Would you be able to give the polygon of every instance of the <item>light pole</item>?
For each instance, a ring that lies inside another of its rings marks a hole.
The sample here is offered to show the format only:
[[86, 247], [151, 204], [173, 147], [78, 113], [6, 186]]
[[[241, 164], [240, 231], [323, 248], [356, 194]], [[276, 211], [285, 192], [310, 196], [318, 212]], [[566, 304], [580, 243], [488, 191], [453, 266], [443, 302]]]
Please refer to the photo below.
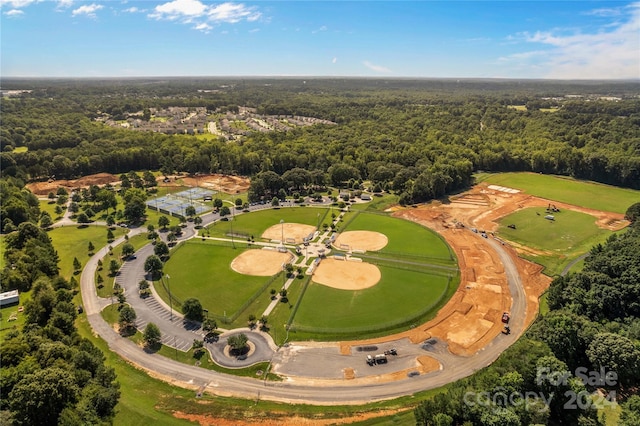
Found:
[[167, 280], [167, 284], [169, 297], [170, 307], [170, 320], [171, 322], [173, 318], [172, 309], [172, 298], [170, 290], [170, 277], [167, 273], [165, 276]]
[[281, 244], [284, 248], [284, 230], [283, 228], [284, 224], [284, 220], [282, 219], [280, 220], [281, 228]]

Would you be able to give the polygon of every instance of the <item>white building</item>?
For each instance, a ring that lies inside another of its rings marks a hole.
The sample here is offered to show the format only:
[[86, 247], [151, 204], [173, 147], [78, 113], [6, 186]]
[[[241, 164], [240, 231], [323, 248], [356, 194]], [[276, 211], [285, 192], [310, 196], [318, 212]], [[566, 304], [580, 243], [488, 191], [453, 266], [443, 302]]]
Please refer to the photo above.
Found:
[[6, 306], [19, 303], [19, 294], [18, 290], [11, 290], [13, 291], [3, 292], [5, 293], [0, 293], [0, 307]]

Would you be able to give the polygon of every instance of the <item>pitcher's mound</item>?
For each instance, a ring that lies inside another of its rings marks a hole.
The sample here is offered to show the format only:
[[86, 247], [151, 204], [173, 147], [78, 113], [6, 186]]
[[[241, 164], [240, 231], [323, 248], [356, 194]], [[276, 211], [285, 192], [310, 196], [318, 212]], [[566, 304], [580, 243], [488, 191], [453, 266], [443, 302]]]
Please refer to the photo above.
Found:
[[377, 266], [369, 263], [330, 259], [323, 259], [314, 272], [312, 280], [317, 283], [325, 285], [333, 288], [345, 290], [362, 290], [373, 286], [378, 283], [381, 277], [381, 273]]
[[334, 243], [336, 247], [341, 248], [347, 245], [351, 251], [355, 250], [376, 251], [381, 249], [387, 245], [388, 241], [387, 237], [382, 233], [370, 231], [347, 231], [339, 235]]
[[257, 276], [272, 276], [282, 270], [282, 264], [289, 262], [292, 258], [291, 253], [282, 253], [275, 251], [267, 250], [251, 249], [242, 253], [231, 262], [231, 268], [235, 271], [242, 274]]
[[277, 224], [270, 227], [262, 233], [262, 238], [281, 241], [283, 234], [285, 242], [289, 242], [297, 244], [302, 244], [303, 239], [316, 231], [316, 227], [297, 223], [285, 223], [281, 224]]

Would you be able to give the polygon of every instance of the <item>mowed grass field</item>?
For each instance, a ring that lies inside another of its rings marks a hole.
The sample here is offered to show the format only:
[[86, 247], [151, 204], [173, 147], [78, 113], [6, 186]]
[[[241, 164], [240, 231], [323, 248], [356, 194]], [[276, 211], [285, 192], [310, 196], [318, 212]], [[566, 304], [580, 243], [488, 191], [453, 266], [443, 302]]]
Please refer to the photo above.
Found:
[[319, 222], [323, 220], [327, 214], [328, 209], [324, 208], [295, 207], [293, 208], [267, 209], [260, 211], [236, 215], [233, 221], [218, 221], [211, 225], [207, 228], [208, 234], [213, 237], [227, 237], [233, 227], [233, 234], [252, 236], [258, 240], [264, 231], [270, 227], [279, 224], [281, 219], [288, 223], [297, 223], [309, 225], [317, 227]]
[[529, 194], [548, 199], [602, 211], [625, 213], [628, 207], [635, 203], [640, 201], [640, 191], [601, 184], [592, 182], [575, 180], [571, 178], [531, 173], [502, 173], [498, 174], [480, 175], [479, 178], [485, 182], [522, 190]]
[[[530, 247], [557, 252], [564, 255], [576, 251], [583, 252], [588, 250], [593, 245], [608, 237], [612, 232], [598, 227], [594, 216], [583, 213], [567, 210], [563, 210], [558, 213], [553, 213], [554, 221], [545, 219], [546, 213], [544, 208], [528, 208], [513, 213], [503, 218], [500, 222], [499, 235], [511, 241], [517, 242]], [[516, 230], [507, 227], [510, 223], [516, 225]]]
[[[595, 217], [587, 214], [564, 209], [557, 213], [553, 213], [554, 222], [544, 218], [547, 214], [544, 208], [539, 208], [532, 207], [515, 212], [501, 219], [498, 235], [502, 238], [542, 252], [537, 255], [527, 251], [523, 254], [525, 258], [545, 266], [545, 274], [552, 276], [561, 274], [566, 266], [574, 259], [587, 252], [595, 245], [599, 243], [604, 243], [614, 232], [597, 227]], [[516, 230], [508, 228], [509, 223], [516, 225]]]
[[[418, 224], [408, 221], [384, 215], [376, 214], [368, 214], [363, 212], [358, 214], [347, 226], [343, 231], [350, 231], [365, 230], [383, 233], [388, 239], [388, 244], [378, 252], [381, 253], [416, 255], [422, 257], [429, 257], [441, 259], [451, 259], [451, 254], [447, 245], [436, 233]], [[351, 220], [348, 216], [346, 221]]]
[[293, 322], [293, 329], [322, 333], [334, 334], [347, 333], [351, 334], [359, 332], [363, 333], [372, 332], [410, 322], [428, 312], [435, 307], [447, 291], [448, 277], [432, 275], [390, 267], [380, 267], [382, 277], [379, 283], [367, 289], [355, 291], [340, 290], [311, 282], [304, 295]]
[[[192, 297], [198, 299], [204, 308], [209, 310], [210, 315], [220, 317], [230, 317], [268, 281], [271, 277], [258, 277], [240, 274], [232, 270], [230, 265], [234, 258], [241, 254], [245, 249], [235, 249], [205, 241], [193, 240], [182, 243], [172, 251], [170, 260], [165, 264], [164, 273], [169, 275], [171, 292], [174, 297], [182, 301]], [[168, 296], [161, 283], [156, 282], [155, 287], [159, 294], [168, 302]]]
[[[56, 228], [48, 232], [54, 246], [58, 253], [59, 259], [60, 275], [68, 280], [73, 274], [73, 259], [77, 257], [83, 268], [89, 258], [88, 245], [91, 241], [96, 251], [103, 247], [108, 245], [107, 240], [107, 227], [103, 226], [64, 226], [66, 227]], [[124, 229], [120, 228], [113, 229], [114, 238], [118, 238], [124, 234]], [[114, 253], [119, 251], [114, 249]]]

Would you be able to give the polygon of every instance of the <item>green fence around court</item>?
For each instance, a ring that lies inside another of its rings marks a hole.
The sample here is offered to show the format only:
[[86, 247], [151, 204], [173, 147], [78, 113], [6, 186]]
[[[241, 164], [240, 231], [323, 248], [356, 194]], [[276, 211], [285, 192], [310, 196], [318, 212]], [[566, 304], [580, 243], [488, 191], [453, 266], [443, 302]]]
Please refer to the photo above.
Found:
[[[365, 327], [342, 327], [338, 328], [318, 327], [295, 324], [293, 323], [295, 312], [293, 312], [288, 323], [288, 329], [292, 332], [300, 332], [320, 334], [339, 335], [346, 335], [375, 333], [382, 332], [403, 327], [408, 327], [413, 328], [420, 324], [433, 309], [441, 303], [448, 293], [450, 288], [453, 277], [449, 276], [447, 283], [440, 295], [433, 302], [414, 314], [382, 323], [378, 323], [374, 325]], [[301, 295], [296, 305], [298, 305], [302, 299], [306, 285]]]

